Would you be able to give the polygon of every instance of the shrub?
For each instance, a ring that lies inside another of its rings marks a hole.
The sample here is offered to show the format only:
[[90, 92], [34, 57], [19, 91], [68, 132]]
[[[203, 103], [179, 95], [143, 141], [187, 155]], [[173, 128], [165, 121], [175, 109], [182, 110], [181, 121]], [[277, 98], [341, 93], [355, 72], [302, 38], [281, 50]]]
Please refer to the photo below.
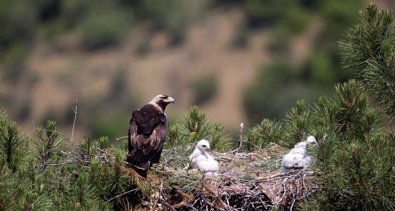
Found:
[[7, 69], [5, 76], [6, 78], [11, 80], [12, 81], [17, 81], [26, 71], [25, 60], [27, 59], [28, 55], [30, 52], [26, 43], [14, 43], [13, 45], [9, 46], [9, 47], [6, 52], [2, 59], [3, 63]]
[[252, 1], [245, 1], [243, 5], [244, 10], [251, 25], [254, 26], [268, 25], [281, 18], [285, 12], [286, 8], [284, 5], [285, 3], [286, 5], [286, 1], [278, 1], [274, 0], [266, 1], [254, 0], [250, 0]]
[[309, 89], [308, 85], [304, 84], [300, 81], [301, 76], [293, 66], [287, 62], [277, 60], [272, 64], [266, 66], [259, 70], [258, 75], [251, 84], [250, 84], [245, 88], [243, 96], [243, 106], [250, 123], [257, 123], [263, 118], [273, 118], [280, 119], [284, 117], [283, 115], [285, 111], [290, 109], [295, 101], [303, 98], [309, 101], [315, 95], [312, 95], [315, 91]]
[[217, 88], [218, 82], [217, 77], [214, 75], [207, 75], [209, 76], [204, 76], [193, 80], [191, 84], [191, 88], [194, 96], [193, 100], [193, 104], [198, 105], [204, 104], [204, 103], [208, 102], [214, 98], [218, 91], [218, 86]]
[[1, 110], [0, 121], [0, 170], [7, 168], [13, 171], [17, 171], [19, 166], [23, 159], [23, 152], [26, 146], [25, 142], [20, 134], [15, 122], [9, 121], [5, 112]]
[[234, 31], [230, 42], [230, 46], [237, 49], [245, 49], [247, 46], [248, 48], [249, 34], [250, 32], [245, 24], [242, 23], [237, 26]]
[[362, 0], [353, 0], [342, 2], [338, 1], [324, 0], [321, 5], [319, 9], [322, 15], [326, 25], [328, 29], [327, 32], [331, 34], [331, 35], [335, 40], [340, 38], [340, 37], [347, 28], [357, 20], [357, 16], [358, 12], [362, 5]]
[[287, 10], [286, 11], [279, 24], [284, 26], [289, 29], [291, 33], [295, 34], [303, 32], [309, 24], [310, 22], [311, 17], [308, 11], [301, 6], [297, 5], [299, 4], [294, 3], [294, 4], [289, 5]]
[[44, 170], [47, 166], [49, 161], [52, 161], [58, 159], [60, 155], [61, 157], [60, 147], [62, 140], [59, 135], [57, 131], [56, 124], [54, 121], [47, 121], [46, 125], [43, 126], [36, 129], [35, 134], [34, 143], [33, 141], [36, 156], [39, 158], [42, 170], [43, 168]]
[[81, 146], [73, 145], [57, 131], [55, 122], [49, 121], [35, 130], [35, 135], [28, 143], [34, 143], [27, 147], [27, 139], [21, 136], [15, 124], [7, 119], [5, 112], [0, 112], [0, 209], [11, 210], [73, 210], [77, 209], [88, 210], [110, 210], [112, 206], [123, 210], [126, 202], [132, 203], [132, 198], [138, 194], [132, 191], [124, 192], [137, 187], [138, 183], [134, 182], [127, 172], [122, 170], [123, 162], [123, 151], [115, 148], [107, 148], [109, 144], [108, 138], [90, 140], [90, 145], [82, 140]]
[[290, 42], [291, 44], [290, 38], [291, 36], [290, 29], [281, 25], [282, 26], [275, 27], [273, 30], [272, 34], [269, 39], [269, 42], [267, 47], [270, 52], [274, 55], [284, 57], [282, 56], [286, 56], [289, 53], [290, 49]]
[[324, 51], [318, 51], [313, 54], [309, 59], [306, 64], [307, 78], [311, 83], [321, 86], [325, 85], [326, 86], [332, 85], [338, 79], [337, 76], [336, 66], [328, 53]]
[[291, 148], [297, 143], [307, 138], [307, 136], [314, 134], [311, 114], [310, 107], [305, 104], [304, 101], [298, 101], [294, 107], [285, 115], [285, 119], [281, 122], [273, 121], [265, 119], [259, 124], [254, 127], [247, 132], [247, 148], [249, 151], [253, 151], [257, 149], [262, 149], [266, 147], [269, 143], [275, 143], [283, 147]]
[[255, 126], [247, 132], [245, 139], [246, 141], [245, 147], [246, 147], [248, 151], [253, 151], [257, 150], [262, 149], [269, 145], [269, 143], [276, 143], [280, 142], [283, 138], [283, 133], [282, 135], [283, 127], [282, 123], [269, 120], [270, 119], [263, 119], [261, 123], [260, 124]]
[[[122, 40], [128, 31], [128, 28], [131, 21], [130, 17], [124, 13], [120, 11], [108, 9], [100, 12], [100, 10], [87, 16], [81, 23], [80, 27], [81, 35], [81, 39], [83, 47], [88, 50], [94, 50], [102, 48], [108, 47], [119, 44]], [[98, 12], [101, 15], [97, 15]]]
[[293, 147], [297, 143], [303, 140], [306, 140], [307, 136], [312, 135], [312, 129], [313, 125], [311, 123], [312, 120], [311, 113], [308, 106], [306, 105], [304, 101], [298, 101], [294, 107], [287, 113], [284, 122], [284, 139], [277, 142], [279, 145], [289, 148]]
[[97, 117], [92, 120], [91, 121], [91, 134], [89, 134], [93, 137], [108, 136], [108, 137], [113, 138], [121, 136], [127, 134], [129, 119], [130, 121], [130, 117], [120, 113], [111, 113], [113, 114], [106, 115], [102, 115], [96, 114]]
[[203, 113], [198, 107], [194, 106], [183, 118], [170, 128], [169, 134], [166, 142], [165, 142], [167, 146], [187, 145], [190, 144], [194, 145], [201, 139], [207, 139], [210, 143], [211, 148], [216, 151], [224, 152], [230, 149], [231, 145], [230, 139], [227, 134], [223, 134], [223, 126], [219, 123], [208, 120], [206, 114]]
[[157, 28], [164, 30], [170, 33], [171, 37], [171, 44], [175, 45], [180, 43], [184, 40], [187, 23], [188, 14], [186, 14], [186, 8], [184, 8], [183, 2], [179, 0], [172, 0], [165, 3], [159, 0], [145, 0], [142, 4], [144, 10], [147, 14], [149, 19], [154, 23]]

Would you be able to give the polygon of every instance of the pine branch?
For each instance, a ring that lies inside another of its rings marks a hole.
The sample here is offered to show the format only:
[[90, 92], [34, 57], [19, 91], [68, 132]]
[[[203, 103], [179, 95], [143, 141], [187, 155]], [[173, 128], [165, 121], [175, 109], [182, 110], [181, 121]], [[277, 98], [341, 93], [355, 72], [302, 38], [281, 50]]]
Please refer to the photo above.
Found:
[[368, 7], [366, 11], [361, 14], [360, 23], [351, 28], [347, 34], [346, 38], [340, 44], [341, 52], [344, 66], [354, 72], [361, 80], [364, 86], [369, 92], [377, 97], [379, 105], [383, 107], [387, 114], [395, 115], [395, 30], [391, 11], [380, 10], [373, 4]]
[[11, 170], [16, 171], [18, 167], [18, 163], [21, 158], [21, 154], [23, 141], [20, 136], [16, 123], [12, 122], [5, 118], [0, 118], [0, 155], [4, 155], [5, 156], [5, 160], [1, 159], [2, 156], [0, 156], [0, 163], [0, 167], [2, 167], [5, 163]]
[[214, 122], [208, 119], [206, 114], [200, 110], [197, 106], [194, 106], [180, 121], [170, 128], [168, 138], [167, 144], [174, 146], [182, 144], [184, 145], [197, 142], [201, 139], [206, 139], [210, 141], [211, 149], [224, 152], [230, 148], [230, 139], [227, 134], [223, 134], [223, 127], [220, 123]]

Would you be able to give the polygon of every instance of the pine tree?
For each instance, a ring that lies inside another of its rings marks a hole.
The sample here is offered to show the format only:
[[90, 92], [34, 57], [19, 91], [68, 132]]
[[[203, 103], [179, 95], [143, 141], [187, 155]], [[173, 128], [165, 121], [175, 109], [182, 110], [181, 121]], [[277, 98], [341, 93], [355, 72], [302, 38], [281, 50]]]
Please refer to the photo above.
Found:
[[302, 209], [316, 210], [395, 210], [395, 169], [392, 165], [395, 161], [395, 139], [393, 134], [386, 132], [385, 123], [385, 118], [381, 118], [379, 109], [371, 105], [368, 99], [368, 94], [376, 98], [381, 108], [384, 108], [385, 113], [393, 117], [395, 113], [395, 100], [394, 57], [395, 41], [392, 14], [388, 11], [379, 10], [376, 6], [370, 5], [365, 12], [361, 13], [360, 23], [351, 28], [347, 34], [346, 39], [340, 43], [345, 67], [355, 72], [360, 81], [351, 80], [350, 82], [336, 86], [336, 97], [331, 99], [322, 97], [317, 104], [313, 105], [313, 121], [317, 130], [325, 132], [327, 137], [322, 141], [317, 152], [317, 160], [316, 169], [319, 173], [318, 180], [323, 188], [316, 196], [302, 204]]
[[44, 125], [36, 128], [32, 137], [22, 136], [15, 123], [9, 120], [5, 112], [0, 111], [0, 210], [111, 210], [111, 207], [122, 210], [126, 208], [125, 200], [128, 203], [139, 202], [141, 197], [137, 191], [129, 191], [136, 187], [136, 182], [132, 180], [128, 173], [122, 169], [123, 163], [123, 150], [112, 147], [108, 138], [89, 139], [78, 145], [70, 146], [71, 142], [58, 131], [55, 122], [49, 121]]
[[[259, 125], [250, 130], [247, 137], [251, 141], [256, 141], [255, 146], [266, 146], [268, 142], [275, 142], [286, 147], [290, 147], [308, 135], [315, 135], [319, 142], [319, 146], [315, 153], [316, 161], [314, 167], [317, 173], [317, 183], [321, 185], [321, 190], [314, 195], [298, 205], [301, 210], [395, 210], [395, 169], [392, 165], [395, 161], [395, 135], [387, 130], [386, 118], [382, 118], [382, 110], [393, 119], [395, 111], [395, 38], [392, 12], [380, 10], [375, 6], [371, 4], [365, 11], [361, 13], [360, 22], [350, 29], [345, 38], [340, 44], [341, 53], [343, 57], [343, 65], [356, 74], [358, 80], [354, 80], [334, 86], [337, 94], [333, 97], [321, 97], [318, 102], [312, 105], [306, 105], [300, 101], [287, 115], [284, 121], [276, 123], [266, 119]], [[372, 98], [378, 102], [379, 108], [370, 102]]]
[[323, 124], [315, 126], [319, 128], [323, 126], [328, 129], [326, 138], [321, 143], [317, 155], [318, 160], [317, 167], [320, 174], [319, 179], [321, 183], [323, 191], [319, 193], [319, 207], [324, 210], [342, 209], [355, 210], [391, 210], [395, 207], [393, 189], [395, 186], [395, 181], [392, 176], [395, 172], [392, 167], [395, 157], [395, 140], [390, 136], [386, 135], [383, 130], [383, 126], [374, 109], [368, 103], [368, 99], [360, 83], [353, 80], [347, 83], [336, 86], [337, 96], [332, 99], [323, 98], [315, 107], [314, 114], [315, 122], [326, 122]]
[[372, 94], [376, 97], [379, 103], [385, 110], [387, 114], [395, 116], [395, 30], [393, 22], [393, 15], [390, 11], [380, 10], [376, 6], [372, 4], [361, 14], [360, 23], [352, 27], [348, 32], [345, 39], [340, 42], [341, 53], [343, 57], [343, 63], [345, 67], [353, 72], [361, 81], [364, 87]]

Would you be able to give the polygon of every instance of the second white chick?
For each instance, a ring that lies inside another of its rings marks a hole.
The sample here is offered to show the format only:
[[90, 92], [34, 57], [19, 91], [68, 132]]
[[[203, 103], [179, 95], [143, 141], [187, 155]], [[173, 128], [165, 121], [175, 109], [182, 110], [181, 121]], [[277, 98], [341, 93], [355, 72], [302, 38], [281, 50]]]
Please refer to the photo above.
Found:
[[306, 149], [307, 145], [311, 143], [315, 143], [317, 144], [316, 140], [314, 136], [309, 136], [306, 141], [304, 141], [297, 143], [294, 147], [289, 153], [284, 156], [281, 165], [280, 171], [284, 173], [292, 170], [301, 169], [306, 169], [310, 164], [311, 160], [311, 156], [307, 153]]

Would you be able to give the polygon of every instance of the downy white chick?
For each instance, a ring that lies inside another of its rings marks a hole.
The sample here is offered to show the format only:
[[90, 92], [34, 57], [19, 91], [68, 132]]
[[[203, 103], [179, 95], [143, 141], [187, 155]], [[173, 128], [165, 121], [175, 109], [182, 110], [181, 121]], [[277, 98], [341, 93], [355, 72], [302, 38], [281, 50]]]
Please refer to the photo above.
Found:
[[206, 175], [218, 175], [219, 167], [218, 162], [207, 152], [210, 150], [210, 146], [208, 141], [204, 139], [201, 139], [197, 144], [194, 150], [190, 156], [189, 155], [190, 167], [191, 168], [199, 169], [198, 170]]
[[304, 141], [297, 143], [294, 147], [289, 153], [284, 156], [281, 165], [280, 171], [284, 173], [292, 170], [301, 169], [306, 169], [310, 164], [311, 160], [311, 156], [309, 156], [306, 150], [307, 145], [310, 143], [314, 143], [318, 144], [314, 136], [309, 136], [306, 141]]

